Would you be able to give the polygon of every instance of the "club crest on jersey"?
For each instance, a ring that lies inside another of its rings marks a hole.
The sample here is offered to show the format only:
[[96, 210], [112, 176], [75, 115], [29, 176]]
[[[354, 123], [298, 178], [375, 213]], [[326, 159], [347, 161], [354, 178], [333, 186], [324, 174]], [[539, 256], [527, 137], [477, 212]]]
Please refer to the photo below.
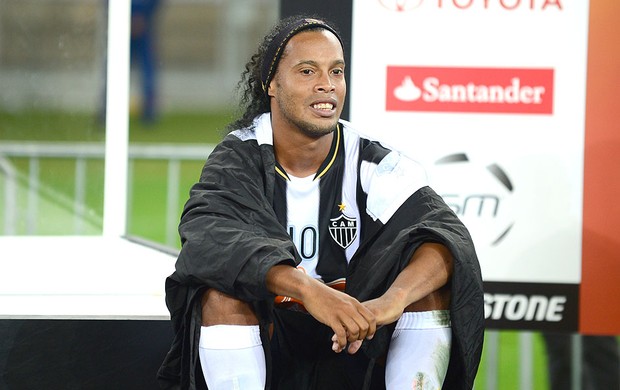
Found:
[[329, 231], [331, 236], [338, 245], [345, 249], [353, 243], [357, 235], [357, 219], [349, 217], [342, 213], [339, 217], [330, 219]]

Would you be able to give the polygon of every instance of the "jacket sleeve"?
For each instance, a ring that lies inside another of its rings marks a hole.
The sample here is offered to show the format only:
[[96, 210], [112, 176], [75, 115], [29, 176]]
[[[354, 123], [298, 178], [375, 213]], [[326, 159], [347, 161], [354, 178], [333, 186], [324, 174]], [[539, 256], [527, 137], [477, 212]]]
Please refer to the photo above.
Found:
[[160, 387], [168, 389], [186, 389], [193, 390], [206, 388], [198, 367], [198, 344], [201, 320], [200, 297], [204, 288], [211, 287], [248, 302], [273, 301], [273, 295], [266, 289], [265, 282], [266, 273], [272, 265], [284, 263], [296, 265], [299, 257], [292, 242], [273, 211], [270, 195], [273, 190], [273, 171], [274, 157], [270, 146], [260, 146], [254, 141], [242, 141], [230, 134], [212, 153], [205, 164], [199, 182], [193, 186], [182, 214], [179, 229], [182, 246], [176, 265], [175, 272], [166, 279], [166, 303], [170, 312], [174, 335], [172, 346], [158, 372]]
[[211, 154], [204, 167], [199, 182], [192, 187], [189, 199], [184, 207], [179, 228], [182, 246], [173, 278], [182, 283], [212, 287], [243, 300], [250, 301], [260, 300], [272, 295], [265, 288], [265, 276], [272, 265], [283, 263], [296, 264], [296, 253], [294, 245], [277, 219], [265, 188], [265, 170], [258, 144], [252, 141], [241, 141], [229, 135]]
[[[445, 245], [452, 253], [454, 260], [454, 270], [451, 282], [451, 318], [453, 337], [453, 347], [444, 389], [471, 389], [481, 356], [484, 333], [483, 287], [480, 267], [472, 240], [467, 229], [441, 198], [429, 187], [423, 187], [414, 193], [379, 230], [352, 261], [352, 270], [347, 279], [347, 292], [362, 301], [378, 297], [386, 291], [402, 269], [408, 264], [412, 254], [423, 242], [436, 242]], [[387, 326], [383, 332], [377, 332], [371, 343], [365, 343], [367, 354], [377, 356], [385, 351], [389, 342], [390, 332]]]

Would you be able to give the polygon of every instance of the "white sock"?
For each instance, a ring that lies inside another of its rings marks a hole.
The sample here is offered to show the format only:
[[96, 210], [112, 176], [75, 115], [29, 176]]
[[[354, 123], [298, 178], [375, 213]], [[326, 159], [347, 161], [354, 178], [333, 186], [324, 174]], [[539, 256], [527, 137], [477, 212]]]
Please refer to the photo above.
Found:
[[386, 390], [407, 389], [434, 390], [441, 389], [447, 370], [450, 357], [451, 339], [450, 315], [448, 310], [436, 310], [421, 312], [405, 312], [397, 323], [388, 352], [386, 364]]
[[216, 326], [201, 327], [201, 332], [199, 344], [199, 356], [203, 373], [209, 390], [231, 390], [235, 389], [250, 390], [264, 390], [266, 378], [266, 368], [264, 352], [261, 343], [259, 326], [231, 325], [214, 325]]

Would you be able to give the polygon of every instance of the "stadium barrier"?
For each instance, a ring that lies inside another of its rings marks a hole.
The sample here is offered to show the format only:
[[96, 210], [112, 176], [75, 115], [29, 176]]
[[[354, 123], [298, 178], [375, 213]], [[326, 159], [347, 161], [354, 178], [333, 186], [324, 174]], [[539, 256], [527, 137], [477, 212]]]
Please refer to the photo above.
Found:
[[[101, 226], [102, 217], [86, 208], [87, 179], [87, 166], [89, 161], [96, 160], [103, 161], [105, 153], [104, 144], [100, 143], [50, 142], [3, 142], [0, 146], [0, 172], [4, 189], [3, 194], [3, 204], [4, 214], [3, 219], [4, 229], [3, 234], [8, 235], [18, 234], [19, 191], [20, 186], [26, 188], [24, 233], [28, 235], [38, 234], [35, 223], [41, 198], [53, 198], [55, 203], [72, 212], [74, 220], [73, 231], [65, 233], [83, 234], [89, 229], [84, 225]], [[179, 202], [178, 191], [180, 180], [182, 161], [192, 161], [203, 162], [211, 151], [214, 145], [186, 145], [137, 144], [129, 146], [129, 193], [131, 193], [131, 178], [135, 161], [152, 160], [166, 161], [167, 166], [166, 181], [165, 244], [172, 246], [177, 241], [178, 207]], [[41, 159], [70, 159], [75, 160], [73, 176], [74, 184], [73, 197], [68, 197], [43, 184], [41, 178]], [[10, 160], [16, 158], [27, 159], [28, 163], [27, 173], [20, 172]]]

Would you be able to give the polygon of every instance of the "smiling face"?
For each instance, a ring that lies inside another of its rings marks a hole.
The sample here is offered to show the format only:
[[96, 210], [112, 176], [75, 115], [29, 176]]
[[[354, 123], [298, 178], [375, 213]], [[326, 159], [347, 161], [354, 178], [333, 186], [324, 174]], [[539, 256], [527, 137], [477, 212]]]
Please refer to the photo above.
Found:
[[331, 133], [335, 128], [343, 108], [346, 91], [346, 84], [344, 74], [345, 63], [342, 47], [335, 35], [324, 29], [302, 31], [291, 38], [284, 51], [273, 80], [269, 86], [268, 93], [271, 98], [272, 123], [276, 126], [284, 126], [310, 137], [315, 138]]

